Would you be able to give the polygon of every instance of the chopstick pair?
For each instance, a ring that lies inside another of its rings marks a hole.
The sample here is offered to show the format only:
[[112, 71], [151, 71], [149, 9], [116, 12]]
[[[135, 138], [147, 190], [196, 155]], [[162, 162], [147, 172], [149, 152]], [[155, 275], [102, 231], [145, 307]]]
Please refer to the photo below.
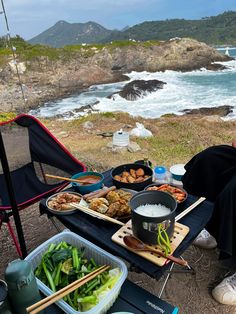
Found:
[[190, 212], [201, 203], [207, 199], [205, 197], [201, 197], [191, 205], [178, 215], [175, 218], [175, 222], [176, 222], [182, 218], [187, 214]]
[[94, 271], [83, 277], [75, 281], [51, 295], [34, 304], [27, 308], [26, 309], [27, 312], [31, 314], [35, 314], [41, 311], [50, 305], [56, 302], [83, 285], [103, 272], [107, 270], [111, 266], [104, 265]]
[[70, 205], [80, 210], [81, 211], [98, 218], [100, 218], [107, 221], [117, 224], [122, 226], [125, 225], [125, 224], [118, 220], [105, 215], [90, 209], [86, 207], [76, 203], [70, 203]]

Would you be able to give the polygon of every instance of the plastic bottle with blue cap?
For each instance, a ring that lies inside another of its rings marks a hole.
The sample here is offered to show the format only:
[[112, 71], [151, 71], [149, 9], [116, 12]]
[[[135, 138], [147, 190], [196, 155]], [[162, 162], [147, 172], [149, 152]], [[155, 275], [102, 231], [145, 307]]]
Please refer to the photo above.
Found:
[[169, 182], [169, 177], [167, 171], [167, 169], [163, 166], [156, 166], [154, 169], [154, 180], [159, 183], [165, 183]]

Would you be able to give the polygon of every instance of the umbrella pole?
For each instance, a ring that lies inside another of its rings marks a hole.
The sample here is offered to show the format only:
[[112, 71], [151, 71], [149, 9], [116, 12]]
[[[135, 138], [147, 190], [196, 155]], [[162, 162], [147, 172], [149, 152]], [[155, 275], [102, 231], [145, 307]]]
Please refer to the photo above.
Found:
[[18, 238], [20, 245], [22, 253], [23, 258], [27, 256], [27, 251], [24, 236], [22, 227], [19, 213], [16, 201], [12, 183], [9, 167], [7, 159], [4, 145], [2, 135], [0, 130], [0, 157], [3, 171], [10, 201], [11, 206], [16, 227]]

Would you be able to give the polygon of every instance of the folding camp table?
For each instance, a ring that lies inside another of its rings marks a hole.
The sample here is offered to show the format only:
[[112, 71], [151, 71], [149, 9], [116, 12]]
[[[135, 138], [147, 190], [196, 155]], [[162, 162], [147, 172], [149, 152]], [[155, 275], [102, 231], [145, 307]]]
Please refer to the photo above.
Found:
[[[124, 259], [137, 269], [156, 279], [158, 279], [168, 271], [169, 271], [163, 286], [159, 294], [160, 297], [167, 282], [171, 270], [174, 264], [170, 263], [164, 266], [160, 267], [152, 263], [138, 255], [113, 242], [111, 239], [112, 235], [121, 227], [119, 226], [93, 217], [82, 212], [80, 212], [70, 215], [56, 216], [66, 227], [100, 247], [109, 252]], [[188, 248], [195, 238], [211, 218], [213, 210], [213, 203], [205, 201], [180, 220], [181, 223], [191, 228], [188, 234], [174, 253], [175, 256], [179, 256]], [[139, 299], [137, 296], [132, 304], [129, 299], [131, 289], [124, 289], [128, 283], [129, 286], [129, 281], [126, 280], [125, 284], [123, 287], [122, 291], [126, 290], [126, 294], [121, 294], [120, 296], [125, 296], [125, 300], [119, 297], [116, 303], [119, 308], [114, 308], [114, 312], [123, 310], [124, 311], [129, 311], [129, 305], [136, 305], [135, 309], [130, 309], [131, 313], [164, 313], [154, 305], [147, 309], [141, 308], [141, 312], [137, 305], [142, 304], [146, 304], [145, 298], [147, 298], [146, 292], [143, 288]], [[187, 200], [181, 204], [178, 205], [177, 214], [183, 211], [198, 199], [196, 196], [188, 195]], [[55, 216], [46, 208], [46, 199], [40, 201], [40, 213], [46, 213], [50, 216]], [[107, 186], [112, 186], [112, 181], [110, 171], [107, 171], [103, 174], [105, 178], [104, 183]], [[138, 295], [137, 286], [133, 286], [134, 291], [134, 295]], [[120, 302], [126, 307], [119, 307]], [[170, 312], [171, 313], [176, 313], [177, 309]], [[155, 297], [157, 302], [157, 300], [161, 301], [159, 298]], [[144, 301], [139, 301], [144, 299]]]
[[[128, 261], [131, 265], [136, 267], [141, 271], [154, 278], [158, 279], [169, 269], [169, 265], [160, 267], [152, 263], [140, 256], [115, 243], [111, 239], [112, 235], [121, 227], [119, 226], [96, 218], [79, 211], [77, 213], [70, 215], [56, 216], [66, 227], [100, 247], [107, 251]], [[195, 209], [180, 220], [181, 223], [188, 226], [190, 230], [188, 234], [174, 253], [175, 256], [180, 256], [190, 245], [198, 234], [205, 226], [211, 217], [213, 210], [213, 204], [207, 201], [205, 201], [199, 205]], [[189, 206], [199, 198], [197, 197], [190, 195], [184, 203], [178, 205], [177, 214], [178, 214]], [[103, 172], [105, 179], [104, 184], [108, 186], [112, 186], [112, 179], [111, 181], [110, 171]], [[41, 213], [47, 213], [49, 216], [52, 215], [48, 210], [46, 206], [46, 200], [41, 200], [40, 205], [40, 209]]]
[[[162, 300], [140, 287], [128, 280], [126, 280], [122, 286], [121, 291], [116, 301], [112, 307], [106, 314], [111, 314], [117, 312], [129, 312], [133, 314], [155, 314], [159, 313], [172, 314], [178, 314], [178, 308], [173, 306]], [[55, 305], [53, 305], [44, 310], [44, 314], [61, 314], [64, 312], [60, 308]]]

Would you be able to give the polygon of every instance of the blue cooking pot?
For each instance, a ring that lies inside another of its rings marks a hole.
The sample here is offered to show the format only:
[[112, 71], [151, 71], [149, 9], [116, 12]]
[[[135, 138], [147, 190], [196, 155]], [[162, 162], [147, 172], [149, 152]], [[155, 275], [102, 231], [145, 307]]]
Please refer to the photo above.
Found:
[[81, 179], [86, 176], [95, 176], [99, 178], [99, 181], [95, 183], [86, 185], [81, 185], [81, 184], [76, 182], [72, 182], [72, 185], [75, 190], [82, 194], [90, 193], [91, 192], [99, 189], [102, 188], [103, 184], [104, 177], [101, 173], [90, 171], [86, 172], [81, 172], [76, 174], [71, 177], [71, 179]]

